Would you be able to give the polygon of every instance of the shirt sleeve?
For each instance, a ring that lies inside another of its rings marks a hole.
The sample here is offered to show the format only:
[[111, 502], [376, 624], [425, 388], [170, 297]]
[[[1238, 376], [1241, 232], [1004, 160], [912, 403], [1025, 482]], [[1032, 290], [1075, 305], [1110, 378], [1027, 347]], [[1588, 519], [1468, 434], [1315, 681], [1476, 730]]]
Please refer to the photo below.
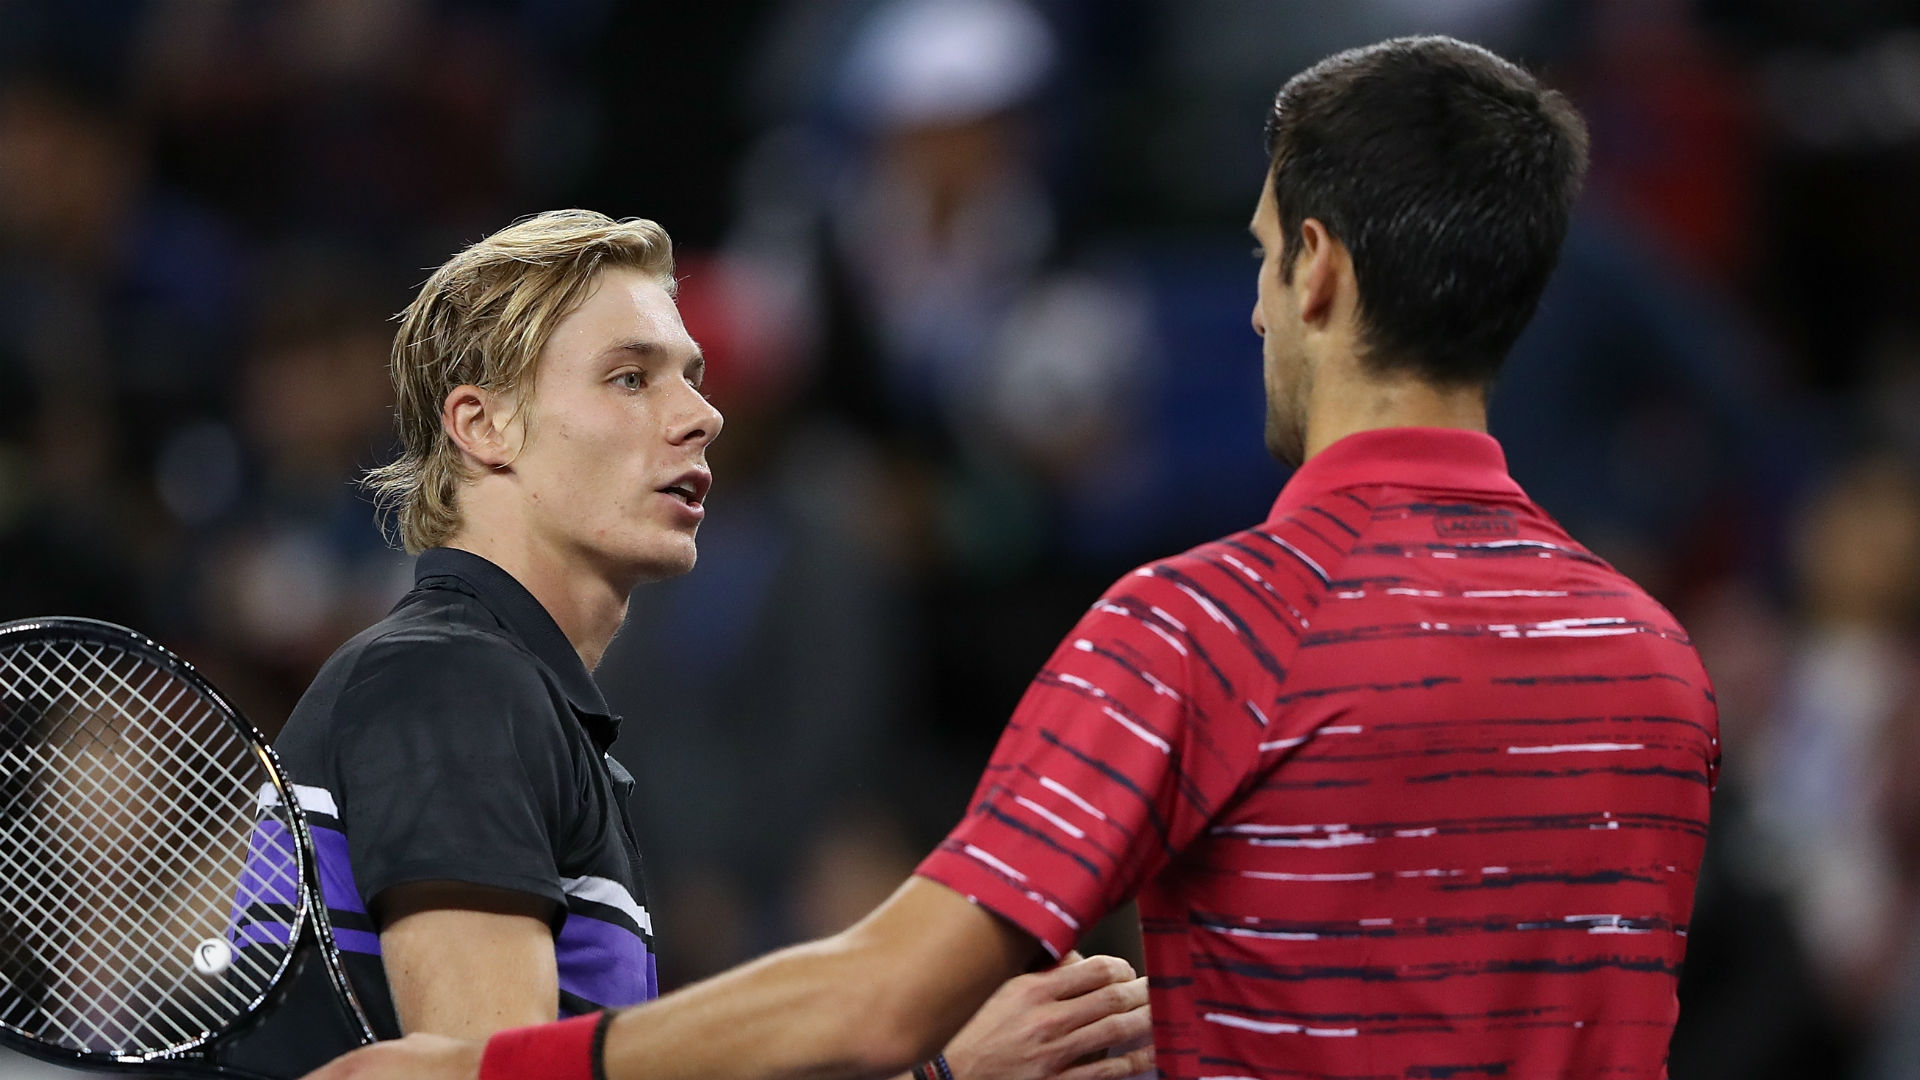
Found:
[[1255, 760], [1258, 725], [1240, 711], [1246, 689], [1231, 676], [1240, 647], [1232, 631], [1210, 619], [1206, 599], [1143, 571], [1121, 580], [1085, 615], [1036, 676], [1010, 720], [964, 818], [916, 873], [952, 888], [1032, 934], [1055, 956], [1063, 955], [1093, 923], [1134, 894], [1194, 840], [1249, 773]]
[[456, 638], [450, 642], [376, 642], [359, 661], [337, 705], [335, 754], [340, 786], [340, 807], [355, 882], [369, 909], [384, 890], [413, 881], [455, 881], [530, 894], [565, 905], [554, 852], [575, 785], [572, 755], [557, 702], [529, 659], [502, 642]]

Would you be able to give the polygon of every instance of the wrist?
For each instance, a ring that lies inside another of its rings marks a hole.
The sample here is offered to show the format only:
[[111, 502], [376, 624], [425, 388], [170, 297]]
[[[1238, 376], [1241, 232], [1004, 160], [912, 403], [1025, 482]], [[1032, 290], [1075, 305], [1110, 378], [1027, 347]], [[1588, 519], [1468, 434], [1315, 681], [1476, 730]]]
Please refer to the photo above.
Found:
[[927, 1061], [913, 1066], [911, 1073], [913, 1080], [956, 1080], [955, 1073], [946, 1055], [942, 1053]]
[[556, 1023], [511, 1029], [497, 1033], [488, 1040], [481, 1058], [478, 1080], [605, 1080], [603, 1057], [607, 1025], [613, 1014], [609, 1011], [574, 1018]]

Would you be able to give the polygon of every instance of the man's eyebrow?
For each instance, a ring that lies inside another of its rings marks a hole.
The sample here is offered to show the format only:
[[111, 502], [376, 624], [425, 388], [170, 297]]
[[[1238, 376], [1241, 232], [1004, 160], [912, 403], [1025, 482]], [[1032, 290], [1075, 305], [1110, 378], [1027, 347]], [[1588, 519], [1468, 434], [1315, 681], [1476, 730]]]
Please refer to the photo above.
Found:
[[[628, 352], [644, 356], [653, 356], [667, 351], [667, 346], [655, 341], [646, 339], [633, 339], [608, 346], [607, 353]], [[690, 360], [703, 362], [704, 358], [696, 344]]]

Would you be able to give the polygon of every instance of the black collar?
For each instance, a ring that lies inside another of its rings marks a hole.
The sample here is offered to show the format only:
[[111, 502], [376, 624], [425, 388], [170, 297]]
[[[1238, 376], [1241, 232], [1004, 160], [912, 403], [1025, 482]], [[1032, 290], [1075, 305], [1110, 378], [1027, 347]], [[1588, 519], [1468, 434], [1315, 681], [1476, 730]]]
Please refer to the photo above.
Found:
[[477, 599], [551, 672], [594, 742], [604, 754], [618, 733], [619, 718], [613, 715], [585, 665], [550, 614], [528, 590], [509, 573], [483, 557], [460, 549], [434, 548], [420, 553], [415, 566], [415, 587], [441, 587], [433, 579], [456, 579]]

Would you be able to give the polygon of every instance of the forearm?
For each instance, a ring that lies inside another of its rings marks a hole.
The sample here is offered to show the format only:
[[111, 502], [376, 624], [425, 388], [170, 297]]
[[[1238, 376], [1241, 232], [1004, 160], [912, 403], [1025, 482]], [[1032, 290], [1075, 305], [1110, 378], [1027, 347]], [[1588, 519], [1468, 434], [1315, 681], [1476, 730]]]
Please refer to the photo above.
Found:
[[[883, 1080], [938, 1052], [1001, 984], [1027, 968], [1040, 952], [1034, 938], [942, 885], [913, 877], [862, 923], [830, 939], [794, 947], [620, 1014], [606, 1027], [602, 1058], [611, 1080], [814, 1080], [819, 1077]], [[421, 1037], [363, 1049], [315, 1075], [330, 1080], [441, 1077], [470, 1080], [481, 1062], [479, 1044]], [[496, 1035], [487, 1048], [531, 1064], [503, 1065], [497, 1076], [588, 1076], [590, 1030], [561, 1024]], [[1073, 966], [1055, 989], [1079, 996], [1133, 972], [1121, 961]], [[1094, 1014], [1144, 1004], [1143, 985], [1135, 1002], [1112, 997], [1090, 1004]], [[569, 1039], [573, 1049], [567, 1063], [551, 1059]], [[1058, 1047], [1067, 1059], [1097, 1047]], [[1081, 1027], [1068, 1016], [1064, 1028]]]
[[649, 1080], [799, 1080], [892, 1077], [939, 1050], [992, 989], [988, 986], [947, 1007], [912, 1008], [911, 999], [925, 997], [895, 983], [884, 961], [847, 934], [784, 950], [615, 1018], [606, 1041], [607, 1075], [645, 1077]]
[[1032, 938], [944, 887], [915, 878], [861, 923], [829, 939], [792, 947], [620, 1015], [609, 1029], [605, 1052], [608, 1076], [669, 1080], [810, 1080], [828, 1077], [882, 1080], [938, 1052], [1006, 979], [1024, 970], [1038, 951]]

